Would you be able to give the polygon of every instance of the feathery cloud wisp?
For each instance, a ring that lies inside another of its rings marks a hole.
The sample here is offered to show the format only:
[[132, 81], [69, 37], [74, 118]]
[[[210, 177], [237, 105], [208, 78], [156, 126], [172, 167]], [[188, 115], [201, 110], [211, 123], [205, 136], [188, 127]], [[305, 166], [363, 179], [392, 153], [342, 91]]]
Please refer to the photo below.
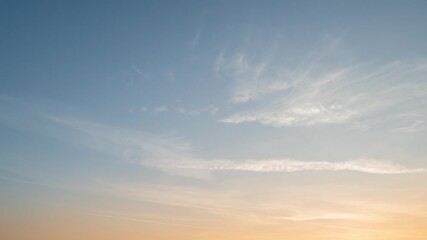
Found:
[[[248, 51], [227, 55], [222, 51], [214, 66], [216, 70], [229, 78], [232, 86], [231, 97], [231, 102], [238, 105], [237, 111], [219, 120], [220, 122], [234, 124], [249, 122], [256, 122], [264, 125], [276, 127], [307, 126], [322, 124], [346, 124], [353, 126], [375, 122], [379, 124], [397, 115], [406, 117], [395, 121], [391, 129], [399, 128], [406, 132], [416, 132], [425, 129], [422, 119], [427, 116], [426, 108], [427, 86], [425, 79], [427, 74], [426, 59], [421, 59], [410, 61], [396, 61], [386, 64], [356, 64], [344, 66], [337, 64], [326, 64], [322, 61], [334, 52], [337, 44], [330, 44], [334, 46], [323, 51], [316, 57], [307, 60], [297, 67], [288, 67], [286, 62], [279, 58], [279, 54], [269, 53], [267, 57], [262, 54], [252, 54]], [[410, 122], [416, 125], [408, 124], [402, 128], [403, 122]], [[418, 114], [405, 114], [409, 112]]]
[[212, 171], [224, 171], [229, 170], [259, 172], [288, 172], [311, 171], [353, 171], [374, 174], [399, 174], [408, 173], [425, 172], [425, 168], [410, 168], [397, 164], [386, 161], [366, 158], [338, 162], [326, 161], [302, 161], [290, 159], [280, 159], [240, 160], [234, 161], [226, 159], [206, 159], [196, 156], [192, 147], [190, 144], [177, 138], [164, 138], [141, 133], [125, 131], [113, 128], [105, 125], [60, 118], [51, 118], [55, 121], [77, 130], [85, 140], [88, 146], [100, 151], [128, 161], [146, 166], [157, 168], [169, 173], [190, 176], [197, 176], [197, 171], [203, 171], [208, 173]]

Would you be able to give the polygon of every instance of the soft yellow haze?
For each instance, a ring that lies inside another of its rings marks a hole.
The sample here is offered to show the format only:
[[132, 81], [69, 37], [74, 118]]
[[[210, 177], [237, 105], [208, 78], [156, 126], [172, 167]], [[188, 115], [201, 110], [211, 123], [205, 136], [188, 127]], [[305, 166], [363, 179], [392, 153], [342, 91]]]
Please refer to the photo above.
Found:
[[[304, 173], [291, 174], [287, 176], [280, 174], [273, 176], [243, 176], [239, 179], [227, 179], [206, 189], [198, 187], [180, 186], [175, 184], [155, 185], [135, 183], [117, 184], [101, 183], [96, 186], [97, 194], [85, 197], [73, 197], [59, 199], [57, 203], [31, 202], [30, 198], [26, 207], [20, 210], [20, 214], [5, 215], [1, 217], [1, 239], [26, 239], [33, 240], [82, 239], [93, 240], [134, 239], [185, 240], [190, 239], [213, 240], [219, 239], [230, 240], [276, 240], [289, 239], [312, 240], [407, 240], [424, 239], [427, 234], [427, 192], [425, 186], [426, 178], [424, 174], [407, 174], [384, 176], [375, 176], [364, 174], [353, 174], [349, 176], [337, 173], [319, 172], [310, 174], [314, 176], [312, 181], [302, 181]], [[333, 178], [341, 181], [329, 181]], [[286, 186], [292, 182], [292, 186]]]

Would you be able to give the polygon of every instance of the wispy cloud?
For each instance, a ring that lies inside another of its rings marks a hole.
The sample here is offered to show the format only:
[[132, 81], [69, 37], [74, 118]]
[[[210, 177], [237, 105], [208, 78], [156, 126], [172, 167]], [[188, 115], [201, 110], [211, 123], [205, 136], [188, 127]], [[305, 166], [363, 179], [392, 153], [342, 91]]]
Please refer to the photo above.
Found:
[[191, 116], [195, 116], [207, 113], [211, 115], [215, 115], [220, 109], [220, 108], [212, 104], [210, 104], [210, 105], [206, 107], [192, 108], [179, 107], [173, 109], [173, 112], [187, 115]]
[[420, 120], [417, 120], [413, 121], [407, 125], [402, 126], [394, 129], [396, 131], [410, 133], [417, 132], [425, 129], [425, 125], [424, 121]]
[[154, 112], [157, 113], [168, 112], [169, 110], [169, 108], [165, 106], [156, 106], [158, 107], [154, 107]]
[[194, 226], [185, 224], [176, 223], [172, 221], [161, 221], [157, 219], [148, 218], [137, 216], [132, 216], [115, 213], [108, 212], [102, 211], [97, 211], [84, 209], [80, 209], [72, 208], [73, 212], [88, 215], [106, 218], [108, 218], [127, 221], [140, 222], [145, 223], [156, 224], [172, 226], [179, 227], [194, 228]]
[[138, 112], [143, 113], [152, 113], [157, 114], [168, 113], [183, 114], [189, 116], [198, 116], [204, 114], [216, 115], [217, 113], [220, 109], [218, 106], [211, 104], [207, 105], [209, 106], [199, 107], [191, 107], [163, 106], [159, 106], [151, 107], [143, 106], [138, 109], [131, 108], [129, 111], [130, 113], [134, 113]]
[[410, 168], [397, 164], [386, 161], [366, 158], [338, 162], [326, 161], [302, 161], [290, 159], [257, 159], [251, 160], [243, 159], [239, 160], [217, 159], [208, 159], [197, 156], [192, 145], [182, 139], [169, 137], [163, 137], [155, 136], [143, 133], [126, 131], [100, 124], [61, 118], [51, 118], [57, 122], [63, 124], [79, 131], [81, 135], [85, 140], [79, 142], [85, 142], [90, 146], [104, 153], [108, 153], [127, 161], [141, 164], [146, 166], [158, 168], [170, 173], [192, 176], [197, 176], [198, 172], [207, 173], [214, 171], [224, 171], [228, 170], [258, 172], [288, 172], [311, 171], [353, 171], [374, 174], [399, 174], [408, 173], [425, 172], [425, 168]]
[[284, 72], [273, 72], [269, 67], [268, 59], [263, 59], [262, 61], [255, 63], [251, 62], [245, 54], [241, 53], [237, 54], [229, 59], [225, 59], [225, 53], [221, 52], [216, 59], [214, 68], [216, 73], [224, 75], [233, 79], [233, 87], [231, 100], [236, 103], [242, 103], [258, 99], [270, 94], [290, 88], [289, 82], [283, 81], [286, 77], [288, 73]]
[[12, 177], [0, 175], [0, 179], [2, 180], [14, 182], [28, 184], [35, 185], [46, 186], [50, 186], [50, 185], [42, 183], [36, 182], [37, 181], [32, 181], [21, 178]]
[[[272, 200], [267, 197], [263, 197], [255, 203], [247, 200], [243, 195], [251, 193], [243, 191], [245, 194], [235, 191], [231, 191], [226, 189], [211, 189], [207, 190], [202, 188], [171, 185], [154, 185], [105, 182], [98, 187], [115, 196], [148, 203], [153, 203], [178, 208], [186, 209], [188, 214], [195, 212], [201, 212], [205, 214], [210, 214], [210, 218], [242, 218], [242, 221], [254, 221], [266, 223], [276, 223], [280, 221], [296, 221], [325, 220], [333, 218], [336, 219], [338, 215], [342, 215], [345, 213], [331, 213], [327, 216], [327, 212], [321, 211], [314, 211], [311, 209], [300, 209], [300, 206], [292, 204], [289, 206], [271, 204]], [[290, 207], [293, 205], [294, 210], [290, 211]], [[274, 210], [274, 214], [270, 213]], [[295, 208], [300, 210], [295, 211]]]
[[311, 221], [332, 220], [369, 220], [371, 219], [363, 215], [358, 214], [340, 213], [322, 213], [320, 214], [314, 214], [306, 216], [299, 216], [279, 217], [278, 219], [294, 221], [302, 221], [300, 222], [307, 221]]
[[201, 27], [198, 27], [194, 36], [192, 40], [191, 41], [191, 46], [194, 47], [198, 44], [201, 34], [202, 30]]
[[[387, 206], [383, 205], [378, 208], [373, 208], [365, 201], [361, 201], [363, 195], [373, 194], [365, 187], [361, 189], [360, 196], [342, 196], [343, 192], [354, 191], [347, 188], [341, 189], [345, 185], [309, 185], [286, 187], [278, 184], [262, 190], [257, 186], [249, 186], [245, 181], [235, 182], [231, 185], [221, 185], [207, 189], [203, 187], [175, 185], [153, 185], [141, 183], [113, 183], [106, 181], [96, 187], [103, 189], [108, 193], [118, 197], [122, 197], [127, 199], [185, 209], [190, 216], [195, 213], [209, 214], [211, 218], [231, 218], [236, 219], [240, 222], [255, 222], [259, 224], [280, 224], [291, 221], [296, 222], [349, 221], [366, 222], [383, 222], [398, 209], [402, 210], [401, 214], [411, 214], [422, 209], [409, 203], [405, 206], [399, 199], [394, 199], [392, 204]], [[332, 190], [325, 193], [325, 187]], [[316, 196], [311, 198], [309, 193]]]
[[150, 134], [134, 131], [130, 131], [112, 127], [107, 125], [91, 122], [67, 118], [49, 117], [53, 121], [73, 129], [71, 133], [75, 135], [80, 139], [77, 143], [84, 144], [89, 147], [114, 157], [120, 158], [130, 162], [141, 163], [148, 165], [153, 165], [165, 163], [170, 163], [171, 160], [180, 161], [185, 161], [193, 158], [192, 154], [191, 145], [178, 138], [165, 136], [161, 137]]
[[133, 70], [144, 80], [145, 80], [149, 79], [149, 77], [147, 73], [141, 68], [137, 67], [136, 65], [132, 65]]
[[178, 168], [196, 168], [212, 170], [233, 170], [259, 172], [288, 172], [311, 171], [352, 171], [375, 174], [397, 174], [406, 173], [425, 172], [425, 168], [408, 168], [398, 164], [391, 163], [391, 162], [372, 159], [359, 159], [340, 162], [318, 161], [300, 161], [288, 159], [269, 159], [267, 160], [248, 160], [240, 161], [220, 160], [204, 161], [194, 165], [188, 166], [174, 166]]
[[[239, 105], [235, 113], [221, 119], [220, 122], [234, 124], [249, 122], [255, 122], [272, 127], [309, 126], [323, 124], [348, 124], [353, 127], [362, 122], [380, 122], [410, 112], [416, 112], [418, 116], [406, 114], [406, 118], [395, 123], [391, 128], [401, 128], [402, 131], [415, 132], [423, 129], [422, 119], [426, 117], [427, 84], [425, 80], [427, 75], [426, 60], [422, 59], [407, 61], [396, 61], [385, 64], [363, 63], [347, 65], [341, 64], [329, 64], [322, 63], [328, 55], [333, 55], [337, 45], [337, 41], [332, 41], [331, 47], [314, 54], [297, 67], [289, 67], [278, 55], [270, 52], [267, 56], [253, 54], [249, 51], [227, 55], [222, 52], [216, 61], [215, 70], [228, 76], [232, 83], [231, 101]], [[404, 127], [400, 126], [404, 121], [412, 123]]]

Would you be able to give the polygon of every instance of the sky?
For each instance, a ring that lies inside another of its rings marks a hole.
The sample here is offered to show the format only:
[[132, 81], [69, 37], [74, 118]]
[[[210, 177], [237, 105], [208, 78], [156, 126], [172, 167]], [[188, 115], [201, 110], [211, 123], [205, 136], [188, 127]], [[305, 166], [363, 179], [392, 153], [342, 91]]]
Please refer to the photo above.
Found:
[[211, 240], [293, 239], [304, 240], [419, 240], [427, 236], [427, 114], [427, 1], [331, 1], [212, 1], [0, 1], [0, 238], [6, 240], [96, 239]]

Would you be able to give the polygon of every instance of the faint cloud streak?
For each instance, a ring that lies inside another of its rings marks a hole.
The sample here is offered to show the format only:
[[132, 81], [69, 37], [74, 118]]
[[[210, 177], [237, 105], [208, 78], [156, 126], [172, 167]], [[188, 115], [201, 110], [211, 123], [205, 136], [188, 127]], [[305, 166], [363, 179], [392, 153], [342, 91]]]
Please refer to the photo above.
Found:
[[191, 144], [179, 138], [152, 136], [144, 133], [127, 131], [100, 124], [63, 118], [51, 117], [52, 120], [77, 130], [84, 139], [84, 141], [88, 146], [100, 151], [126, 160], [132, 162], [151, 167], [158, 168], [168, 173], [187, 176], [198, 177], [208, 177], [212, 171], [224, 171], [229, 170], [255, 172], [281, 172], [320, 171], [353, 171], [372, 174], [397, 174], [425, 172], [425, 168], [410, 168], [387, 161], [367, 158], [337, 162], [325, 161], [302, 161], [290, 159], [267, 159], [249, 160], [207, 159], [197, 156]]

